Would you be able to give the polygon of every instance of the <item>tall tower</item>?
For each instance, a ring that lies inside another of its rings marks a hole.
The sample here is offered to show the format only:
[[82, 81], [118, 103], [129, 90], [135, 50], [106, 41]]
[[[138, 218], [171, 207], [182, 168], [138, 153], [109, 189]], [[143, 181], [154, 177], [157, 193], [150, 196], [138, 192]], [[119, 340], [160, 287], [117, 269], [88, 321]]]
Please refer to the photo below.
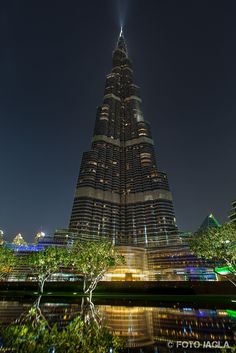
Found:
[[97, 239], [106, 236], [115, 244], [120, 245], [163, 246], [174, 244], [176, 240], [177, 229], [171, 194], [168, 183], [167, 175], [159, 170], [156, 163], [154, 144], [151, 134], [149, 123], [144, 119], [141, 107], [140, 89], [134, 82], [132, 64], [129, 58], [124, 36], [121, 30], [116, 47], [113, 53], [111, 73], [106, 76], [105, 90], [102, 104], [98, 107], [91, 149], [83, 154], [70, 222], [69, 228], [77, 230], [81, 238]]

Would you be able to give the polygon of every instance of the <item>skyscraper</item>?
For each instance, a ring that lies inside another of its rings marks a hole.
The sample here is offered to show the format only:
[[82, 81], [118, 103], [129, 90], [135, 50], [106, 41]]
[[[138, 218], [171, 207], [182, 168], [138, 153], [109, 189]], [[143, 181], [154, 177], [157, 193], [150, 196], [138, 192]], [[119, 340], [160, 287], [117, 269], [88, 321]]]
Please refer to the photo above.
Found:
[[155, 156], [154, 146], [149, 123], [144, 120], [141, 106], [140, 89], [134, 82], [132, 64], [129, 58], [124, 36], [121, 30], [116, 47], [113, 53], [111, 73], [106, 76], [105, 90], [102, 104], [98, 107], [94, 132], [90, 150], [83, 154], [70, 222], [69, 228], [77, 231], [81, 238], [97, 239], [105, 235], [117, 245], [164, 246], [174, 244], [177, 238], [177, 229], [171, 193], [169, 189], [167, 175], [158, 169]]
[[232, 206], [229, 217], [229, 222], [232, 223], [236, 223], [236, 200], [232, 201]]

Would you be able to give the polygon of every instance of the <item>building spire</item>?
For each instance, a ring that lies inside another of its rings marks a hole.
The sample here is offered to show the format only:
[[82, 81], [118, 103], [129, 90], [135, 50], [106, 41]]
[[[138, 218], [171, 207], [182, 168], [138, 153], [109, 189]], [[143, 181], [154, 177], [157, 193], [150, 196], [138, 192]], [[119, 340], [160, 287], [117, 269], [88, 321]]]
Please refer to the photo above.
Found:
[[117, 44], [117, 48], [121, 49], [122, 50], [126, 53], [127, 53], [127, 48], [123, 32], [123, 28], [121, 25], [121, 28], [118, 39]]

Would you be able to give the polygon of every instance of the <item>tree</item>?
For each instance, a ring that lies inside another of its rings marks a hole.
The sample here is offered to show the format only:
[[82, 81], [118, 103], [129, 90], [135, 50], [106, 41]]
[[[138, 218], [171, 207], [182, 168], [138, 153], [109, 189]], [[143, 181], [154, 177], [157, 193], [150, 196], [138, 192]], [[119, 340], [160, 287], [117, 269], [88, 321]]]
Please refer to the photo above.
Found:
[[41, 294], [43, 294], [44, 286], [45, 283], [49, 278], [52, 274], [60, 270], [60, 268], [67, 265], [68, 256], [68, 251], [63, 248], [53, 247], [49, 247], [41, 251], [33, 253], [29, 255], [25, 258], [26, 264], [31, 268], [32, 272], [36, 275], [39, 285], [39, 289]]
[[65, 352], [70, 353], [78, 352], [83, 353], [89, 353], [93, 352], [100, 353], [106, 353], [110, 351], [117, 353], [124, 347], [124, 343], [122, 339], [109, 333], [108, 329], [104, 327], [99, 327], [92, 322], [86, 324], [78, 317], [68, 324], [62, 329], [55, 324], [50, 328], [47, 321], [43, 317], [40, 321], [30, 320], [28, 316], [29, 321], [19, 324], [14, 323], [5, 328], [2, 326], [0, 330], [0, 334], [3, 339], [4, 344], [4, 348], [6, 351], [9, 349], [17, 353], [23, 353], [27, 352], [36, 353], [46, 353], [50, 352], [61, 353]]
[[[220, 227], [215, 227], [209, 228], [194, 235], [190, 242], [190, 247], [193, 252], [196, 256], [204, 258], [213, 261], [213, 264], [216, 266], [227, 266], [228, 272], [232, 277], [236, 275], [236, 225], [231, 223], [227, 223]], [[236, 286], [236, 284], [230, 277], [226, 277], [230, 282]], [[215, 267], [215, 272], [220, 274], [217, 270], [217, 268]]]
[[102, 278], [109, 268], [122, 264], [124, 264], [124, 257], [118, 254], [115, 250], [112, 244], [108, 241], [102, 240], [103, 241], [95, 242], [91, 241], [83, 242], [77, 241], [73, 246], [70, 251], [70, 262], [74, 270], [83, 277], [83, 290], [84, 294], [89, 295], [89, 299], [92, 300], [92, 294], [98, 283]]
[[4, 280], [13, 270], [14, 266], [16, 265], [17, 259], [13, 251], [9, 249], [4, 247], [0, 247], [0, 280]]

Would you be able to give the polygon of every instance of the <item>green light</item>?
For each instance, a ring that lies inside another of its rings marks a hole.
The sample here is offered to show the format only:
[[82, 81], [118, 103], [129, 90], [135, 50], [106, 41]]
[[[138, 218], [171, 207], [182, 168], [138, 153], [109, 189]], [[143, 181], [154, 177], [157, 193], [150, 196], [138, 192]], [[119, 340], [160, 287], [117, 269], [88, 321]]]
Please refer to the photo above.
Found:
[[236, 319], [236, 311], [232, 310], [226, 310], [227, 314], [231, 317]]
[[222, 275], [230, 274], [231, 273], [230, 268], [231, 267], [226, 266], [224, 267], [216, 267], [215, 270], [216, 273]]

